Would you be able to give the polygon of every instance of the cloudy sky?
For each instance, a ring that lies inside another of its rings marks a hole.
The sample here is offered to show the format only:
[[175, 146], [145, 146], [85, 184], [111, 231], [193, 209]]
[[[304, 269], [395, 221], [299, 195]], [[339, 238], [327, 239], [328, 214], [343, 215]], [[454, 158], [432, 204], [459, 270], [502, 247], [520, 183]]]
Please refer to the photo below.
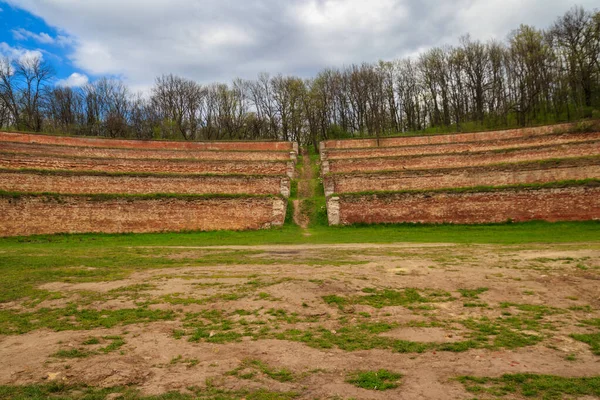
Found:
[[174, 73], [205, 83], [216, 81], [226, 82], [236, 77], [253, 78], [260, 72], [291, 74], [308, 77], [325, 67], [392, 59], [414, 55], [433, 46], [457, 43], [459, 36], [470, 33], [473, 38], [484, 40], [494, 38], [502, 40], [522, 23], [545, 28], [575, 4], [591, 9], [598, 5], [597, 0], [580, 0], [576, 3], [557, 0], [0, 0], [0, 54], [18, 58], [28, 54], [40, 54], [55, 66], [58, 84], [81, 85], [105, 75], [120, 77], [135, 89], [143, 90], [151, 86], [156, 76], [166, 73]]

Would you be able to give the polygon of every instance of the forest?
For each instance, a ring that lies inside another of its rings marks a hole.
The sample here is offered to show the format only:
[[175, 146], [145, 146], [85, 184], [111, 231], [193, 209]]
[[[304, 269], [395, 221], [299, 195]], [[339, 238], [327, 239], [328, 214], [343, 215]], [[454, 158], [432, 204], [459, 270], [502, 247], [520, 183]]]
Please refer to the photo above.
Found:
[[551, 123], [586, 118], [600, 118], [600, 11], [573, 7], [545, 30], [523, 24], [510, 33], [506, 40], [482, 42], [467, 35], [460, 38], [457, 45], [432, 48], [413, 58], [324, 69], [309, 79], [293, 76], [261, 74], [254, 80], [235, 79], [230, 83], [201, 84], [187, 78], [171, 74], [158, 77], [149, 93], [133, 93], [122, 80], [111, 77], [99, 78], [82, 87], [57, 86], [52, 65], [41, 58], [0, 59], [0, 128], [22, 131], [143, 139], [206, 140], [291, 140], [303, 145], [317, 145], [319, 141], [334, 138], [398, 135], [407, 132], [445, 132], [483, 130]]

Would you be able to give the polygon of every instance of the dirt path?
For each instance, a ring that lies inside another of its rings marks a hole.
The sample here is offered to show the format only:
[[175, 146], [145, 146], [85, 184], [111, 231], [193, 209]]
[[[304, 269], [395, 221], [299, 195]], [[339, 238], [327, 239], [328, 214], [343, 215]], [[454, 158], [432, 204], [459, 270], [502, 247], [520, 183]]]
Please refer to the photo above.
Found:
[[298, 182], [298, 199], [293, 201], [294, 207], [294, 222], [305, 230], [304, 234], [309, 237], [310, 233], [307, 231], [310, 221], [310, 217], [307, 212], [307, 207], [304, 207], [304, 201], [314, 196], [314, 188], [311, 181], [316, 178], [314, 175], [313, 169], [310, 163], [311, 161], [310, 156], [305, 148], [301, 148], [301, 153], [303, 161], [300, 176]]

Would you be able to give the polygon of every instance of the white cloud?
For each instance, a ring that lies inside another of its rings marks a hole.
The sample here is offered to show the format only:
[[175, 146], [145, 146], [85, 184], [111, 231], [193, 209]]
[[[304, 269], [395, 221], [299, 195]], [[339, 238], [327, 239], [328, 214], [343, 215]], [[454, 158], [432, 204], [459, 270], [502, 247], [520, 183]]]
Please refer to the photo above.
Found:
[[84, 74], [81, 74], [76, 72], [71, 74], [68, 78], [59, 80], [56, 83], [57, 86], [70, 87], [80, 87], [85, 85], [89, 82], [89, 78]]
[[57, 35], [55, 38], [44, 32], [36, 33], [27, 30], [22, 28], [12, 30], [13, 36], [15, 40], [22, 41], [30, 39], [34, 40], [39, 43], [44, 44], [50, 44], [62, 46], [65, 46], [73, 43], [73, 40], [67, 36], [61, 35]]
[[14, 47], [11, 46], [5, 42], [0, 42], [0, 56], [6, 57], [11, 61], [22, 61], [28, 59], [34, 59], [36, 58], [43, 59], [43, 54], [41, 50], [32, 50]]
[[[235, 77], [253, 78], [261, 71], [312, 76], [321, 68], [403, 57], [434, 46], [457, 43], [460, 36], [470, 32], [473, 39], [503, 38], [524, 22], [544, 29], [573, 5], [567, 0], [361, 0], [245, 0], [176, 0], [114, 0], [92, 1], [68, 0], [4, 0], [42, 18], [51, 26], [58, 28], [61, 35], [51, 39], [70, 43], [74, 49], [68, 55], [77, 68], [88, 74], [99, 75], [106, 74], [122, 76], [134, 87], [148, 87], [160, 73], [174, 73], [203, 82], [228, 81]], [[579, 0], [579, 4], [589, 9], [597, 6], [597, 0]]]

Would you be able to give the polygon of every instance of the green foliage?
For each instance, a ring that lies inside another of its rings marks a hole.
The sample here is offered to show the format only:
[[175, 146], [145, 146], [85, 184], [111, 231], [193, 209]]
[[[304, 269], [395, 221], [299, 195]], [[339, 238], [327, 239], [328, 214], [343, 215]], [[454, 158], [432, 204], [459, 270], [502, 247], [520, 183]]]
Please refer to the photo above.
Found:
[[331, 124], [328, 128], [326, 133], [326, 137], [329, 139], [347, 139], [352, 138], [352, 134], [351, 133], [344, 130], [341, 126], [333, 124]]
[[377, 371], [357, 371], [348, 375], [347, 382], [364, 389], [375, 390], [381, 391], [395, 388], [399, 386], [399, 381], [402, 376], [401, 374], [391, 372], [385, 369], [381, 369]]

